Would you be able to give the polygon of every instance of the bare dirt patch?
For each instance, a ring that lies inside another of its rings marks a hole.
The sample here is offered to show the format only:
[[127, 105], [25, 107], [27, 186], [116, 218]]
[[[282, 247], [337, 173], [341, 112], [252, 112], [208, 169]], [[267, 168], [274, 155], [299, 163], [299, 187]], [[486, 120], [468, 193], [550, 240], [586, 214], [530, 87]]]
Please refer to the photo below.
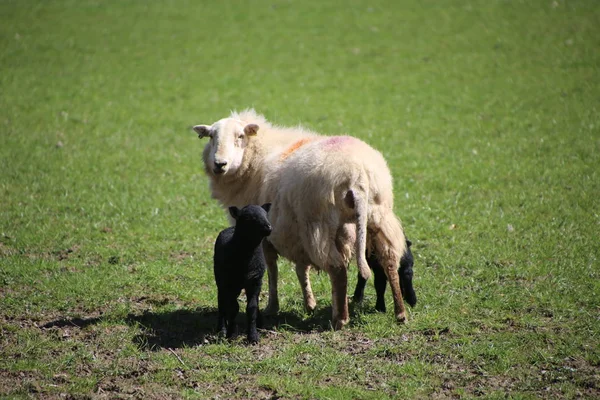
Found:
[[0, 369], [0, 394], [10, 394], [21, 388], [30, 393], [39, 393], [43, 390], [38, 382], [41, 380], [41, 374], [30, 371], [9, 371]]
[[196, 256], [196, 252], [179, 251], [177, 252], [172, 252], [170, 255], [170, 259], [171, 259], [177, 262], [194, 260]]
[[18, 251], [15, 249], [7, 245], [2, 242], [0, 242], [0, 257], [7, 257], [12, 256], [18, 254]]

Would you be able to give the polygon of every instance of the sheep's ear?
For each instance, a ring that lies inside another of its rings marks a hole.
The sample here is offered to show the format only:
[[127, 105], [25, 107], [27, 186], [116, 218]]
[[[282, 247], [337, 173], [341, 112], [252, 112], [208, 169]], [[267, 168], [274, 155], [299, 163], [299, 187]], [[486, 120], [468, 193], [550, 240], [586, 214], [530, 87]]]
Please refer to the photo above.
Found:
[[206, 125], [197, 125], [193, 127], [193, 130], [198, 134], [198, 138], [203, 138], [209, 135], [211, 127]]
[[239, 215], [239, 209], [237, 207], [233, 206], [232, 205], [229, 209], [230, 214], [233, 218], [237, 220], [237, 219]]
[[267, 213], [269, 212], [271, 207], [271, 203], [266, 203], [261, 206]]
[[412, 243], [411, 241], [407, 239], [406, 242], [408, 248], [410, 248], [412, 244]]
[[256, 135], [259, 129], [259, 126], [256, 124], [249, 124], [244, 127], [244, 133], [249, 136], [251, 136]]

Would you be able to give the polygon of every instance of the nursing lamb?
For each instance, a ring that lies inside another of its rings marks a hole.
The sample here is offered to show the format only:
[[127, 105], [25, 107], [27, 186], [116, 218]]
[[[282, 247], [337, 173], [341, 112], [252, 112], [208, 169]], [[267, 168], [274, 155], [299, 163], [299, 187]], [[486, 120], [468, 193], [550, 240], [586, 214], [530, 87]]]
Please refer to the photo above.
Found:
[[311, 312], [316, 305], [308, 274], [311, 266], [329, 273], [332, 284], [332, 321], [335, 329], [340, 329], [349, 321], [347, 295], [347, 268], [352, 257], [356, 256], [360, 274], [365, 279], [371, 275], [365, 256], [367, 250], [375, 254], [382, 266], [392, 289], [395, 315], [398, 321], [406, 321], [406, 314], [399, 282], [397, 267], [406, 249], [406, 241], [400, 222], [393, 212], [392, 178], [383, 155], [360, 140], [349, 136], [322, 136], [302, 128], [285, 128], [272, 125], [251, 109], [240, 113], [235, 113], [210, 125], [198, 125], [193, 127], [200, 138], [210, 137], [203, 151], [204, 169], [209, 178], [212, 195], [225, 208], [250, 204], [273, 203], [269, 215], [273, 230], [263, 247], [269, 273], [269, 300], [266, 313], [275, 313], [279, 309], [277, 289], [277, 258], [279, 254], [294, 262], [303, 293], [306, 308]]
[[[404, 300], [412, 307], [416, 306], [417, 299], [412, 285], [414, 258], [411, 249], [412, 241], [406, 240], [407, 250], [401, 258], [398, 270], [401, 290]], [[374, 282], [377, 298], [375, 308], [377, 311], [386, 312], [385, 299], [385, 293], [387, 282], [387, 278], [382, 267], [377, 259], [374, 255], [370, 254], [367, 258], [368, 263], [372, 270], [375, 277]], [[353, 301], [358, 303], [362, 302], [364, 295], [364, 291], [366, 284], [366, 280], [362, 278], [359, 273], [357, 279], [357, 283], [353, 297]]]

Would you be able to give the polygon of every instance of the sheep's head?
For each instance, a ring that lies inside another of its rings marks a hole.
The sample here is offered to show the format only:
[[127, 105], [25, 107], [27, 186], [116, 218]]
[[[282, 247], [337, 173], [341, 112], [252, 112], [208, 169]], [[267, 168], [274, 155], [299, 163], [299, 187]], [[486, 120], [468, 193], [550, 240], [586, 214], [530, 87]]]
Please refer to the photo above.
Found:
[[216, 122], [212, 125], [197, 125], [193, 128], [198, 134], [199, 138], [209, 137], [209, 142], [206, 144], [203, 155], [204, 164], [207, 172], [214, 175], [234, 174], [241, 166], [245, 149], [248, 145], [249, 137], [257, 134], [259, 127], [255, 124], [245, 124], [239, 120], [231, 118], [226, 118]]

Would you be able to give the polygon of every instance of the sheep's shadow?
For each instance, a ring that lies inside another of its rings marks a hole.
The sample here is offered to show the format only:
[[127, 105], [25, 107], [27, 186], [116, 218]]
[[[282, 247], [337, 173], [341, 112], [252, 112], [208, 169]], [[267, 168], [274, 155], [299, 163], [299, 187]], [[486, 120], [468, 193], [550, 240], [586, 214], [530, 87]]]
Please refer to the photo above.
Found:
[[[145, 311], [140, 314], [129, 314], [124, 318], [127, 325], [141, 327], [141, 332], [134, 337], [133, 341], [141, 348], [147, 350], [157, 350], [163, 348], [170, 348], [191, 347], [208, 343], [214, 343], [222, 339], [216, 334], [217, 318], [217, 309], [208, 308], [182, 309], [171, 311]], [[332, 308], [324, 308], [307, 317], [293, 312], [281, 312], [275, 316], [263, 316], [262, 332], [269, 331], [302, 333], [317, 332], [331, 329], [330, 317]], [[60, 319], [46, 323], [41, 328], [47, 329], [54, 328], [73, 327], [82, 328], [100, 323], [110, 318], [100, 317]], [[246, 319], [245, 313], [240, 312], [236, 320], [238, 327], [238, 335], [245, 335]]]

